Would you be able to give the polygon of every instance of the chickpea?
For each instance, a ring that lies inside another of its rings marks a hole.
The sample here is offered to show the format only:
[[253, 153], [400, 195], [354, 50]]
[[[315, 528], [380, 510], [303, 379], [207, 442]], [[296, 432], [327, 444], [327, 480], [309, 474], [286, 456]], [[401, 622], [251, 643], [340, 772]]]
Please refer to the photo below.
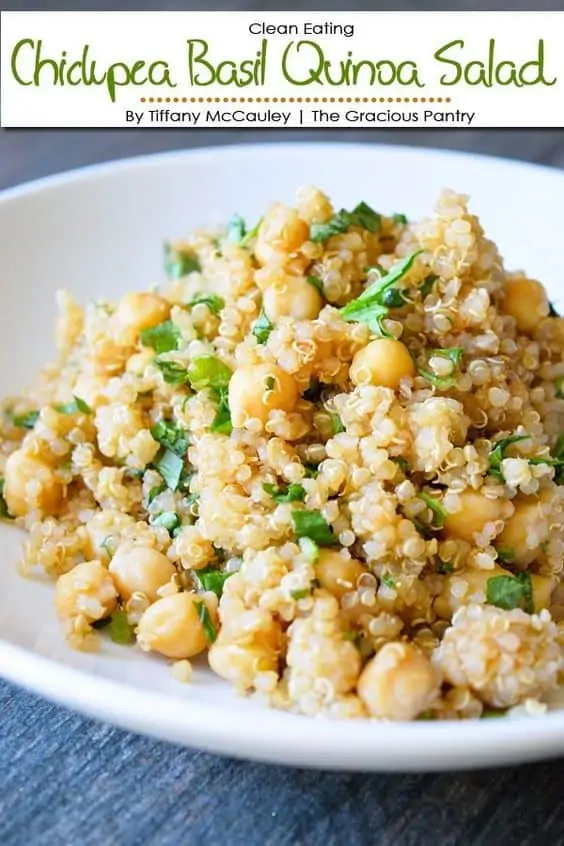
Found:
[[269, 209], [260, 226], [254, 252], [256, 258], [260, 265], [265, 265], [271, 263], [282, 262], [299, 248], [309, 237], [309, 225], [300, 218], [296, 210], [288, 208], [281, 204], [275, 204]]
[[256, 418], [265, 424], [271, 410], [278, 409], [288, 412], [293, 411], [298, 401], [298, 390], [295, 380], [277, 365], [271, 364], [256, 364], [239, 368], [234, 372], [229, 385], [229, 403], [233, 425], [237, 427], [242, 427], [248, 418]]
[[5, 470], [4, 496], [9, 513], [15, 517], [20, 517], [35, 509], [39, 510], [44, 514], [53, 514], [57, 512], [62, 503], [64, 492], [64, 486], [57, 478], [53, 469], [40, 459], [35, 457], [20, 449], [12, 453], [7, 460]]
[[365, 347], [357, 352], [353, 359], [350, 369], [350, 378], [355, 385], [377, 385], [394, 389], [398, 388], [401, 380], [406, 377], [415, 375], [415, 365], [409, 352], [403, 343], [397, 340], [388, 338], [381, 338], [371, 342]]
[[288, 316], [296, 320], [312, 320], [316, 318], [323, 306], [324, 302], [322, 297], [318, 290], [303, 277], [299, 276], [286, 276], [282, 281], [276, 282], [268, 287], [264, 293], [263, 302], [264, 311], [271, 322], [275, 323], [283, 317]]
[[355, 589], [358, 579], [366, 570], [358, 560], [353, 558], [346, 558], [340, 553], [334, 550], [322, 549], [315, 565], [315, 573], [321, 587], [327, 590], [339, 600], [346, 593]]
[[126, 600], [130, 598], [132, 594], [137, 592], [145, 594], [151, 602], [155, 602], [158, 598], [157, 590], [170, 581], [176, 571], [170, 560], [162, 553], [152, 547], [142, 546], [137, 546], [126, 543], [119, 546], [114, 555], [108, 568], [121, 597]]
[[55, 592], [55, 605], [57, 613], [60, 619], [71, 619], [82, 615], [90, 622], [94, 622], [111, 614], [117, 606], [117, 593], [112, 578], [104, 566], [98, 561], [91, 561], [79, 564], [66, 574], [61, 575], [57, 581]]
[[199, 604], [205, 602], [213, 626], [217, 624], [217, 601], [208, 593], [204, 598], [193, 592], [182, 592], [159, 599], [144, 612], [139, 622], [137, 632], [138, 642], [145, 651], [155, 651], [169, 658], [182, 659], [193, 657], [207, 648], [208, 642], [199, 614]]
[[503, 310], [515, 319], [519, 331], [529, 333], [534, 330], [542, 318], [548, 316], [549, 306], [548, 301], [544, 287], [537, 281], [525, 278], [518, 277], [506, 280], [505, 293], [503, 303]]
[[[449, 620], [458, 608], [471, 602], [476, 602], [482, 604], [486, 603], [487, 585], [489, 579], [499, 576], [507, 576], [513, 573], [497, 565], [493, 568], [486, 570], [470, 569], [458, 571], [445, 577], [442, 590], [434, 602], [434, 609], [441, 618]], [[553, 578], [531, 573], [531, 581], [533, 594], [534, 609], [536, 613], [549, 606], [554, 584]], [[468, 588], [464, 595], [460, 593], [459, 587], [462, 580], [468, 584]]]
[[133, 345], [136, 341], [140, 332], [145, 329], [155, 326], [166, 320], [170, 312], [170, 304], [160, 295], [150, 292], [138, 292], [125, 295], [119, 304], [113, 316], [114, 323], [119, 332], [119, 340], [126, 345]]
[[540, 545], [545, 537], [539, 537], [537, 543], [532, 547], [527, 543], [529, 536], [538, 530], [543, 521], [542, 508], [542, 503], [534, 497], [516, 498], [513, 502], [515, 510], [512, 516], [506, 520], [504, 530], [496, 540], [496, 545], [511, 550], [512, 554], [512, 562], [525, 566], [529, 564], [537, 558], [540, 552]]
[[362, 672], [357, 685], [358, 694], [372, 717], [403, 721], [411, 720], [433, 705], [439, 694], [440, 679], [437, 672], [423, 653], [411, 644], [402, 642], [390, 642], [383, 646], [377, 654], [366, 665]]
[[503, 509], [503, 504], [500, 499], [489, 499], [481, 492], [467, 490], [459, 494], [461, 509], [454, 513], [449, 513], [446, 517], [444, 523], [444, 530], [446, 534], [454, 536], [470, 543], [474, 543], [475, 535], [481, 532], [487, 523], [499, 520]]

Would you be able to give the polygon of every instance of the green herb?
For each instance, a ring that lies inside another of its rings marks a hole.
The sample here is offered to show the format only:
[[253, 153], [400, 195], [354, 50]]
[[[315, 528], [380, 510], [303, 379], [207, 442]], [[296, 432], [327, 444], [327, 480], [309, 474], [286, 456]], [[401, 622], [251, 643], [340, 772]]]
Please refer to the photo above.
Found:
[[360, 632], [350, 630], [343, 633], [343, 638], [345, 641], [353, 643], [358, 648], [362, 639], [362, 636]]
[[193, 307], [201, 304], [206, 305], [213, 314], [218, 315], [225, 305], [224, 299], [218, 295], [213, 293], [207, 293], [203, 292], [201, 293], [197, 293], [188, 304], [188, 307]]
[[253, 228], [244, 235], [240, 242], [240, 246], [248, 246], [249, 242], [257, 237], [259, 230], [264, 218], [262, 216]]
[[39, 417], [40, 413], [38, 410], [33, 410], [21, 415], [13, 415], [11, 419], [14, 426], [19, 427], [17, 428], [33, 429]]
[[6, 518], [11, 519], [4, 496], [4, 489], [5, 481], [3, 477], [0, 477], [0, 518]]
[[149, 491], [147, 497], [147, 505], [150, 505], [156, 497], [166, 490], [166, 486], [163, 482], [162, 484], [153, 486]]
[[507, 711], [499, 709], [489, 709], [485, 708], [482, 713], [481, 718], [482, 719], [502, 718], [506, 716]]
[[292, 513], [292, 521], [295, 532], [298, 538], [308, 537], [320, 546], [327, 546], [335, 544], [337, 540], [331, 528], [319, 510], [294, 510]]
[[384, 303], [384, 294], [409, 272], [421, 250], [419, 250], [402, 260], [396, 263], [392, 269], [365, 289], [361, 295], [340, 309], [341, 317], [348, 322], [361, 322], [366, 324], [374, 333], [385, 336], [389, 335], [382, 326], [382, 321], [388, 314], [389, 309]]
[[445, 562], [439, 559], [436, 566], [436, 572], [439, 574], [446, 575], [454, 572], [454, 565], [450, 562]]
[[390, 460], [399, 466], [403, 473], [407, 474], [409, 470], [409, 464], [403, 457], [399, 456], [393, 456]]
[[297, 601], [310, 596], [311, 590], [306, 588], [307, 589], [294, 590], [290, 591], [290, 594], [293, 599]]
[[549, 301], [549, 316], [554, 317], [558, 317], [560, 316], [556, 309], [555, 308], [552, 302]]
[[134, 627], [128, 623], [126, 614], [121, 610], [116, 610], [110, 617], [110, 637], [113, 642], [122, 645], [126, 645], [131, 644], [134, 640]]
[[259, 344], [265, 344], [270, 334], [275, 326], [271, 323], [263, 309], [262, 308], [259, 316], [253, 325], [252, 332], [253, 335]]
[[115, 539], [110, 535], [104, 538], [100, 545], [106, 552], [109, 558], [111, 559], [115, 552]]
[[92, 410], [86, 402], [79, 397], [75, 395], [72, 403], [55, 406], [56, 411], [63, 414], [73, 414], [75, 413], [92, 414]]
[[403, 292], [397, 288], [389, 288], [384, 294], [382, 299], [383, 305], [390, 309], [402, 307], [406, 302]]
[[274, 390], [276, 383], [274, 377], [270, 376], [268, 376], [265, 381], [265, 387], [266, 391], [270, 391]]
[[381, 577], [381, 581], [384, 585], [390, 589], [395, 590], [396, 588], [396, 583], [391, 577], [386, 574]]
[[401, 213], [396, 213], [392, 215], [392, 221], [394, 224], [403, 225], [407, 225], [408, 221], [408, 219], [405, 214]]
[[222, 388], [227, 388], [232, 375], [231, 369], [218, 358], [211, 355], [204, 355], [193, 360], [188, 370], [188, 378], [191, 385], [194, 390], [198, 391], [208, 387], [218, 390]]
[[438, 529], [442, 529], [446, 518], [447, 518], [448, 514], [441, 501], [427, 493], [423, 491], [418, 494], [418, 498], [420, 499], [432, 510], [435, 517], [434, 528]]
[[331, 417], [332, 430], [334, 435], [344, 432], [345, 428], [339, 415], [335, 413], [331, 413], [330, 417]]
[[417, 720], [424, 721], [432, 721], [436, 719], [435, 713], [430, 709], [428, 709], [424, 711], [417, 717]]
[[227, 572], [211, 567], [207, 567], [203, 569], [196, 571], [197, 578], [203, 590], [214, 592], [218, 598], [221, 598], [226, 580], [234, 574], [231, 572]]
[[309, 537], [301, 537], [299, 540], [299, 546], [302, 553], [313, 563], [318, 559], [320, 551], [318, 544]]
[[309, 275], [306, 277], [306, 281], [319, 292], [322, 297], [325, 297], [324, 287], [322, 281], [318, 277]]
[[217, 391], [218, 405], [215, 417], [210, 427], [210, 431], [228, 435], [232, 432], [232, 424], [230, 411], [228, 401], [228, 395], [227, 388], [222, 388]]
[[161, 420], [151, 428], [151, 435], [160, 445], [170, 450], [180, 457], [184, 457], [188, 447], [188, 436], [186, 431], [179, 426], [176, 422], [169, 420]]
[[163, 526], [172, 536], [179, 529], [181, 528], [181, 521], [178, 515], [174, 512], [163, 512], [155, 517], [151, 517], [149, 521], [152, 526]]
[[456, 369], [459, 365], [464, 352], [464, 348], [449, 348], [445, 349], [434, 349], [429, 352], [429, 357], [436, 356], [447, 358], [453, 363], [453, 371], [450, 375], [443, 377], [438, 376], [430, 371], [422, 368], [418, 368], [418, 373], [433, 385], [441, 390], [446, 390], [452, 387], [456, 382]]
[[534, 605], [532, 583], [530, 573], [523, 572], [516, 575], [502, 575], [489, 578], [486, 584], [486, 598], [488, 603], [505, 610], [512, 610], [522, 606], [527, 613], [534, 613]]
[[233, 243], [240, 243], [244, 238], [246, 230], [246, 225], [244, 220], [239, 214], [234, 214], [228, 222], [227, 231], [227, 240]]
[[268, 494], [278, 503], [286, 503], [298, 501], [304, 501], [306, 496], [306, 492], [302, 485], [298, 484], [291, 484], [285, 487], [278, 486], [266, 483], [263, 486], [263, 490]]
[[429, 274], [425, 279], [423, 283], [419, 289], [423, 299], [432, 291], [436, 281], [440, 278], [435, 274]]
[[207, 605], [202, 601], [197, 602], [197, 610], [198, 616], [203, 628], [206, 639], [211, 644], [217, 639], [217, 632], [210, 615]]
[[152, 348], [159, 354], [165, 353], [178, 349], [181, 338], [181, 333], [177, 326], [169, 319], [157, 325], [144, 329], [140, 333], [140, 339], [143, 346]]
[[530, 465], [546, 464], [555, 468], [554, 480], [557, 485], [564, 484], [564, 434], [560, 434], [557, 439], [553, 448], [552, 455], [544, 456], [539, 456], [528, 459]]
[[502, 481], [505, 481], [501, 469], [501, 463], [505, 456], [506, 449], [511, 445], [529, 439], [530, 435], [515, 435], [498, 440], [490, 451], [489, 458], [489, 474]]
[[381, 226], [381, 215], [373, 210], [367, 203], [361, 202], [350, 212], [342, 209], [328, 221], [324, 223], [315, 223], [310, 225], [310, 240], [316, 243], [323, 242], [334, 235], [341, 234], [348, 230], [350, 226], [357, 226], [365, 229], [373, 233], [378, 231]]
[[555, 396], [558, 398], [564, 398], [564, 388], [563, 390], [564, 382], [564, 377], [560, 377], [555, 380]]
[[154, 464], [155, 469], [160, 473], [168, 488], [173, 491], [177, 490], [183, 470], [183, 459], [170, 449], [163, 449], [159, 454]]
[[499, 561], [506, 562], [510, 562], [514, 560], [515, 556], [515, 550], [511, 548], [505, 548], [501, 547], [497, 549], [497, 557]]
[[305, 478], [315, 478], [319, 471], [319, 463], [309, 462], [303, 462], [302, 466], [304, 467], [305, 473]]
[[154, 363], [162, 373], [164, 381], [168, 384], [175, 386], [185, 385], [189, 380], [188, 373], [185, 365], [173, 361], [163, 360], [157, 357], [154, 361]]
[[181, 248], [175, 248], [169, 243], [165, 242], [164, 247], [164, 263], [166, 275], [171, 279], [179, 279], [192, 272], [201, 270], [201, 265], [195, 255], [191, 252]]

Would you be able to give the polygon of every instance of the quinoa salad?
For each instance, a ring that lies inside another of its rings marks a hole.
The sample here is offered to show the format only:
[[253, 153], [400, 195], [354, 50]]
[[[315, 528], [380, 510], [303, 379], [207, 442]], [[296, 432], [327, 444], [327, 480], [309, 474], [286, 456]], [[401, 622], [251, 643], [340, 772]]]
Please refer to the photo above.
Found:
[[312, 716], [381, 720], [452, 719], [544, 713], [564, 675], [563, 513], [564, 509], [564, 327], [540, 283], [521, 272], [509, 272], [462, 195], [443, 191], [432, 216], [416, 223], [401, 213], [381, 214], [371, 200], [340, 211], [319, 189], [300, 188], [294, 207], [274, 203], [257, 223], [234, 215], [223, 229], [195, 232], [184, 241], [165, 244], [165, 280], [152, 290], [128, 293], [117, 302], [94, 300], [82, 308], [66, 291], [58, 294], [57, 357], [34, 388], [2, 404], [0, 447], [1, 515], [26, 531], [21, 571], [41, 568], [55, 579], [54, 605], [72, 647], [84, 650], [103, 649], [108, 640], [167, 659], [179, 681], [188, 681], [202, 660], [239, 692], [270, 706]]

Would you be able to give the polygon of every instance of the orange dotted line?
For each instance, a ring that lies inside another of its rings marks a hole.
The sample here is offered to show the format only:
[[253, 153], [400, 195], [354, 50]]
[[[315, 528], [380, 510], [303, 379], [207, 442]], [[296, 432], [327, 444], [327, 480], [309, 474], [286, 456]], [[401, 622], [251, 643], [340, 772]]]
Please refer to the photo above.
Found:
[[329, 97], [243, 97], [239, 98], [233, 97], [141, 97], [140, 103], [395, 103], [451, 103], [451, 97]]

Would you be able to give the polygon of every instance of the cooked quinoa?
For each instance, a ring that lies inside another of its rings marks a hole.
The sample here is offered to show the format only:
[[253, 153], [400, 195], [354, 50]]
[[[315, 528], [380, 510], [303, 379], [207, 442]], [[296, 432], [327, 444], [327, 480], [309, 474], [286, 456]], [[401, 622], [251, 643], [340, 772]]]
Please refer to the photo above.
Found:
[[563, 672], [564, 320], [556, 315], [541, 284], [521, 273], [509, 273], [461, 194], [443, 192], [431, 218], [411, 223], [403, 214], [381, 215], [365, 202], [338, 212], [318, 189], [300, 189], [294, 209], [276, 203], [255, 226], [235, 216], [224, 230], [197, 233], [165, 248], [167, 280], [152, 291], [129, 293], [116, 303], [92, 301], [83, 309], [65, 292], [59, 296], [58, 361], [46, 369], [37, 388], [3, 403], [1, 439], [2, 511], [26, 531], [22, 570], [40, 566], [56, 580], [55, 607], [74, 648], [95, 649], [107, 638], [169, 658], [176, 679], [189, 681], [194, 657], [205, 652], [213, 672], [263, 703], [309, 715], [400, 720], [478, 717], [492, 713], [541, 713]]

